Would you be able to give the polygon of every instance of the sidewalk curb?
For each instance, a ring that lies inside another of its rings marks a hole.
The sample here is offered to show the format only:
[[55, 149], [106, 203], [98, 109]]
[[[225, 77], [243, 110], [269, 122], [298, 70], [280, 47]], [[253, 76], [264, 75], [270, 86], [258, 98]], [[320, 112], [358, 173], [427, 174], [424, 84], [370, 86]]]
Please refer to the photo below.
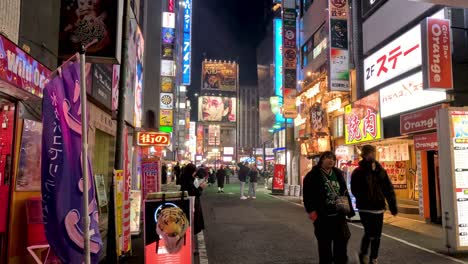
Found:
[[197, 247], [199, 262], [197, 263], [202, 264], [209, 264], [206, 248], [205, 242], [205, 238], [204, 231], [203, 231], [196, 235], [197, 241]]

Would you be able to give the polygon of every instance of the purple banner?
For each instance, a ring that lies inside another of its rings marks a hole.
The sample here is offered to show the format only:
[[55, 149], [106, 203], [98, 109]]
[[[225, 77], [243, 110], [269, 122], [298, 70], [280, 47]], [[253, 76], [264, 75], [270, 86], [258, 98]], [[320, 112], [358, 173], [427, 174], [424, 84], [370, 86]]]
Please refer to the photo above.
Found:
[[[79, 62], [75, 62], [62, 67], [61, 72], [45, 86], [43, 100], [42, 174], [42, 188], [43, 210], [46, 236], [51, 248], [63, 263], [84, 263], [84, 237], [83, 227], [84, 223], [83, 208], [83, 190], [81, 160], [81, 129], [80, 76]], [[91, 238], [90, 245], [92, 263], [98, 263], [99, 255], [103, 245], [99, 231], [98, 222], [98, 213], [92, 172], [90, 164], [88, 173], [89, 177], [89, 198], [90, 234]]]

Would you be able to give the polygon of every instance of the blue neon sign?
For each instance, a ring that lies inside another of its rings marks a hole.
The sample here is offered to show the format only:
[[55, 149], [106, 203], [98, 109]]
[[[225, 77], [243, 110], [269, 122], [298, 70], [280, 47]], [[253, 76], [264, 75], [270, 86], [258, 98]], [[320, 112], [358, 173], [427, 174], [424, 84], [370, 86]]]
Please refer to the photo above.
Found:
[[192, 11], [192, 0], [184, 0], [185, 7], [184, 10], [184, 25], [183, 44], [183, 48], [182, 53], [183, 57], [182, 68], [182, 85], [191, 85], [191, 33]]

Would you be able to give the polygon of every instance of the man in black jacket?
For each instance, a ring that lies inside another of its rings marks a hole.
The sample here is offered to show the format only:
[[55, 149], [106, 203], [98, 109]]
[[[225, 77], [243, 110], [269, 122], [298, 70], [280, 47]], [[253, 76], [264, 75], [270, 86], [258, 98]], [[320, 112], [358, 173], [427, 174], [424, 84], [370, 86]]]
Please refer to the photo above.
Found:
[[245, 162], [245, 163], [240, 162], [239, 164], [238, 162], [239, 169], [238, 176], [240, 183], [240, 195], [241, 195], [240, 199], [243, 200], [247, 199], [247, 198], [244, 194], [244, 189], [247, 176], [250, 170], [248, 166], [246, 165], [249, 163]]
[[[346, 183], [342, 172], [334, 166], [336, 163], [336, 157], [333, 152], [327, 151], [322, 154], [318, 163], [304, 178], [303, 187], [303, 196], [304, 206], [309, 218], [314, 222], [315, 234], [318, 244], [320, 264], [327, 264], [332, 263], [339, 264], [343, 264], [347, 263], [347, 244], [351, 234], [350, 233], [344, 213], [338, 211], [336, 205], [336, 196], [347, 196], [349, 205], [351, 205], [351, 200], [349, 196]], [[353, 217], [355, 214], [352, 207], [347, 217]]]
[[370, 263], [377, 263], [377, 260], [383, 223], [383, 217], [387, 201], [391, 213], [395, 216], [398, 212], [395, 194], [393, 186], [384, 168], [376, 160], [376, 148], [370, 145], [364, 145], [361, 150], [361, 157], [363, 158], [359, 163], [359, 167], [354, 170], [352, 174], [351, 185], [352, 192], [356, 199], [356, 205], [359, 210], [360, 217], [364, 228], [364, 235], [362, 239], [361, 247], [359, 257], [361, 263], [368, 263], [368, 256], [369, 245], [371, 246]]

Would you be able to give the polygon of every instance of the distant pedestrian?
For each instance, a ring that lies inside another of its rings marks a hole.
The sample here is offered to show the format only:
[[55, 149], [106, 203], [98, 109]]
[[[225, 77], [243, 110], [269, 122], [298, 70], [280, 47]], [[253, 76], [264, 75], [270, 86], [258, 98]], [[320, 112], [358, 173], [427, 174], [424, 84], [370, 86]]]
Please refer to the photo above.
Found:
[[176, 180], [176, 185], [180, 185], [180, 184], [181, 168], [179, 162], [177, 162], [177, 163], [174, 167], [174, 173]]
[[224, 186], [226, 174], [226, 171], [222, 164], [221, 166], [216, 173], [217, 182], [218, 188], [218, 193], [224, 193]]
[[162, 184], [167, 184], [167, 169], [168, 169], [166, 164], [164, 163], [162, 164], [161, 173], [161, 178]]
[[240, 199], [243, 200], [247, 199], [247, 198], [244, 194], [244, 190], [246, 179], [250, 170], [247, 165], [248, 163], [246, 162], [244, 163], [240, 162], [242, 163], [238, 163], [239, 168], [238, 172], [238, 176], [240, 183]]
[[348, 193], [347, 186], [342, 171], [335, 167], [336, 157], [333, 152], [327, 151], [322, 154], [317, 165], [305, 176], [303, 184], [303, 196], [304, 206], [308, 216], [314, 222], [315, 233], [318, 243], [319, 258], [320, 264], [344, 264], [348, 262], [347, 248], [347, 244], [351, 234], [346, 220], [346, 216], [351, 217], [355, 215], [352, 209], [348, 212], [341, 211], [337, 204], [337, 196], [346, 196], [350, 206], [351, 200]]
[[[187, 191], [189, 195], [195, 197], [194, 212], [194, 231], [196, 235], [204, 229], [204, 221], [201, 203], [200, 197], [203, 191], [206, 187], [206, 181], [202, 180], [205, 177], [203, 172], [204, 168], [202, 166], [197, 170], [195, 165], [192, 163], [188, 163], [185, 167], [181, 177], [181, 191]], [[198, 176], [202, 176], [201, 178]]]
[[258, 178], [258, 174], [259, 174], [256, 164], [253, 164], [251, 167], [249, 174], [248, 173], [250, 183], [249, 184], [248, 198], [256, 199], [256, 190]]
[[364, 145], [361, 150], [361, 155], [362, 159], [359, 163], [359, 166], [353, 171], [351, 181], [351, 190], [356, 199], [356, 205], [359, 210], [359, 214], [364, 228], [364, 235], [362, 239], [359, 257], [361, 263], [369, 263], [368, 253], [370, 244], [370, 263], [377, 263], [378, 255], [383, 224], [383, 218], [387, 200], [391, 214], [395, 216], [398, 212], [397, 207], [396, 198], [393, 186], [389, 178], [387, 173], [380, 163], [376, 161], [376, 148], [370, 145]]
[[233, 176], [234, 172], [233, 171], [230, 167], [226, 167], [225, 169], [226, 173], [225, 182], [226, 184], [230, 184], [230, 177]]

